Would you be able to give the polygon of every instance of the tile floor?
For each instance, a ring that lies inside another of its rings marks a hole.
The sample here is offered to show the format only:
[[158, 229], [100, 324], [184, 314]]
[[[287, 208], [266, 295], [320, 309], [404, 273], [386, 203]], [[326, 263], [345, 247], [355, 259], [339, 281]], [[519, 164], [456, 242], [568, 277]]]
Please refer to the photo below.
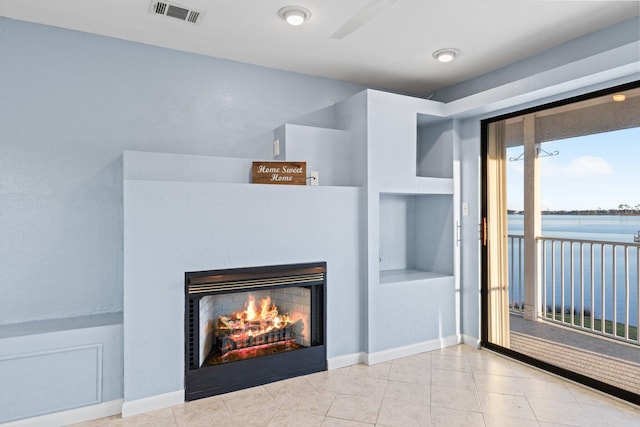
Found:
[[371, 366], [360, 365], [314, 374], [196, 401], [124, 419], [116, 416], [75, 425], [84, 427], [107, 426], [149, 427], [190, 426], [266, 426], [270, 427], [303, 426], [341, 427], [360, 426], [439, 426], [452, 427], [495, 426], [538, 427], [567, 426], [640, 426], [640, 408], [608, 397], [502, 357], [486, 350], [475, 350], [463, 344]]

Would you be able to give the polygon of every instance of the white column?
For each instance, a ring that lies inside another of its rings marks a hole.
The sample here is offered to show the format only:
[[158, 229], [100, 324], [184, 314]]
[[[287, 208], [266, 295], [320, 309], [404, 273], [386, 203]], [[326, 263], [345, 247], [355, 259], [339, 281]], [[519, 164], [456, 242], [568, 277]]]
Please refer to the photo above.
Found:
[[536, 238], [541, 235], [540, 177], [538, 154], [539, 145], [536, 141], [535, 132], [535, 116], [531, 114], [524, 117], [524, 241], [524, 320], [536, 320], [540, 309], [540, 288], [541, 278], [539, 266], [540, 256]]

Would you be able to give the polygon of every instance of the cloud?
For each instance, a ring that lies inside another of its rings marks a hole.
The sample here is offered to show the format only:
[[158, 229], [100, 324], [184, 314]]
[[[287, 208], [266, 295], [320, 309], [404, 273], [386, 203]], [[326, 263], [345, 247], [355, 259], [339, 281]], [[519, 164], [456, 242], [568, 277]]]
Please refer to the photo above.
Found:
[[564, 174], [568, 176], [594, 176], [609, 175], [613, 173], [613, 170], [607, 161], [599, 157], [583, 156], [574, 160], [564, 167], [563, 170]]

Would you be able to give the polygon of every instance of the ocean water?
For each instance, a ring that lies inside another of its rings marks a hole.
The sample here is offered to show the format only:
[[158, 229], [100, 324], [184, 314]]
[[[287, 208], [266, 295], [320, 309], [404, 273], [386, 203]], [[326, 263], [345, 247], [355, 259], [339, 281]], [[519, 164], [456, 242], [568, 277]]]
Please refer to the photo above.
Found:
[[[547, 237], [562, 237], [574, 239], [597, 240], [624, 242], [633, 243], [633, 238], [640, 230], [640, 216], [584, 215], [542, 215], [542, 236]], [[524, 215], [508, 215], [508, 233], [522, 235], [524, 231]]]
[[[638, 326], [638, 265], [640, 261], [639, 246], [633, 245], [627, 248], [628, 262], [625, 266], [625, 246], [615, 246], [616, 260], [614, 269], [613, 244], [593, 246], [593, 267], [591, 263], [591, 245], [565, 244], [562, 248], [559, 242], [555, 242], [553, 253], [551, 247], [551, 243], [547, 241], [545, 258], [546, 270], [544, 283], [547, 307], [560, 305], [564, 286], [565, 307], [571, 307], [571, 276], [575, 283], [573, 300], [576, 311], [583, 307], [602, 319], [602, 312], [607, 320], [612, 320], [615, 306], [617, 322], [624, 322], [628, 313], [630, 325]], [[542, 236], [572, 239], [612, 242], [632, 243], [640, 230], [640, 216], [624, 216], [596, 215], [592, 216], [570, 215], [542, 215]], [[523, 260], [523, 246], [518, 246], [509, 239], [509, 256], [513, 258], [513, 263], [509, 259], [509, 278], [515, 285], [511, 294], [513, 301], [522, 302], [523, 294], [519, 285], [522, 276], [518, 259]], [[523, 235], [524, 217], [521, 215], [508, 215], [508, 234], [513, 235]], [[582, 248], [582, 275], [584, 282], [584, 290], [581, 296], [579, 285], [581, 276], [580, 261], [580, 252]], [[625, 284], [628, 279], [629, 284], [628, 311]], [[560, 262], [564, 251], [564, 271]], [[552, 258], [555, 259], [555, 272], [552, 271]], [[592, 287], [594, 296], [592, 304], [591, 297]], [[601, 272], [604, 265], [604, 280]], [[614, 276], [615, 278], [615, 299], [614, 296]], [[555, 295], [555, 301], [551, 298]]]

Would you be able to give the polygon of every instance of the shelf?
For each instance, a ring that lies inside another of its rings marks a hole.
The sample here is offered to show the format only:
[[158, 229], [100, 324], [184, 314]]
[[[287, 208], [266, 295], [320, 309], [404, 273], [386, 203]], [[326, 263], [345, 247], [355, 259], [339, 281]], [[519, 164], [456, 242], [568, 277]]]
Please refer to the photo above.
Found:
[[82, 329], [123, 324], [123, 316], [121, 312], [116, 313], [107, 313], [84, 316], [42, 320], [12, 324], [4, 325], [0, 325], [0, 339], [42, 334], [54, 333]]
[[451, 178], [445, 178], [423, 177], [419, 176], [407, 182], [401, 184], [385, 183], [379, 186], [379, 192], [385, 194], [425, 195], [452, 195], [454, 192], [454, 180]]
[[409, 271], [428, 272], [435, 271], [445, 274], [453, 274], [454, 267], [453, 262], [454, 251], [453, 244], [453, 199], [451, 195], [443, 194], [416, 195], [410, 194], [395, 194], [381, 193], [379, 203], [379, 237], [378, 258], [380, 271]]
[[453, 178], [453, 141], [454, 137], [453, 126], [453, 121], [449, 120], [436, 123], [431, 123], [425, 124], [421, 118], [422, 114], [418, 114], [418, 120], [416, 148], [416, 175], [420, 177], [443, 178]]
[[433, 272], [411, 269], [398, 269], [394, 270], [380, 270], [380, 284], [384, 284], [404, 282], [424, 280], [452, 277], [453, 276]]

